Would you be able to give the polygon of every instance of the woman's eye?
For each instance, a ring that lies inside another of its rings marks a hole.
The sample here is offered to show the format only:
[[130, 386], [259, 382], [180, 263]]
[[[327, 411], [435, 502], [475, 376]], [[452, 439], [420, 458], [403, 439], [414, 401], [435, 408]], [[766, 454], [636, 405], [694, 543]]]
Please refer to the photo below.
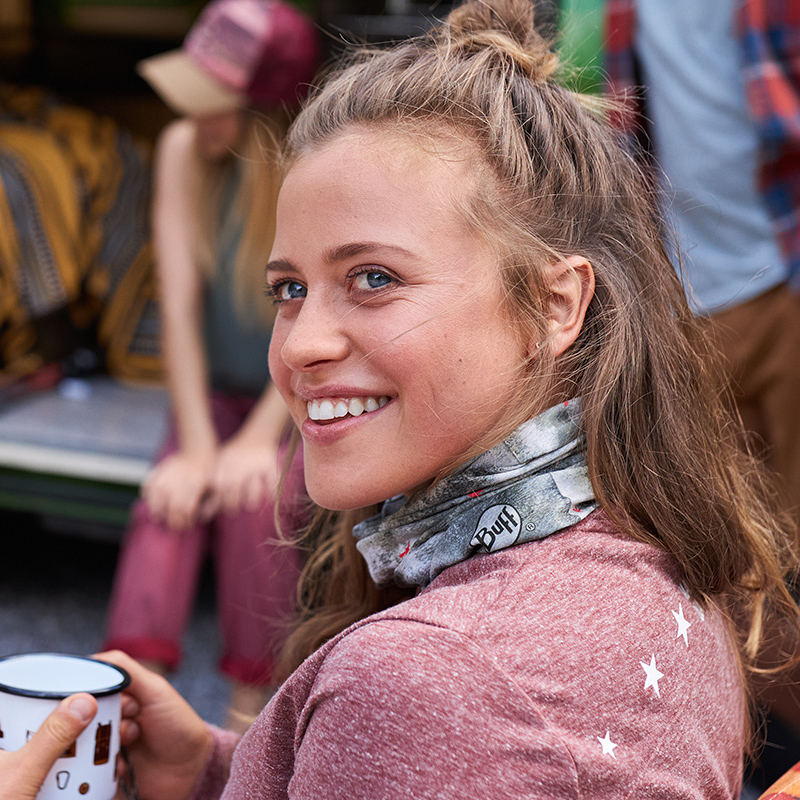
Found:
[[284, 281], [274, 284], [269, 287], [269, 294], [279, 303], [291, 300], [304, 298], [307, 293], [306, 287], [295, 281]]
[[353, 281], [354, 287], [358, 290], [366, 291], [380, 289], [392, 284], [393, 280], [390, 276], [382, 272], [374, 270], [366, 270], [354, 276]]

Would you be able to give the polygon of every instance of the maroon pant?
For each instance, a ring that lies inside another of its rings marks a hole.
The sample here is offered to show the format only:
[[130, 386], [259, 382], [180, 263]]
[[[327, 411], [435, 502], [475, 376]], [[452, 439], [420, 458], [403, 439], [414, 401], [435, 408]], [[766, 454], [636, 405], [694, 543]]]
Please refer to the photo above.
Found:
[[[275, 661], [287, 633], [295, 607], [295, 591], [301, 563], [298, 550], [277, 536], [273, 501], [256, 510], [220, 514], [209, 523], [176, 532], [152, 516], [144, 500], [138, 500], [132, 512], [131, 523], [124, 537], [108, 613], [105, 648], [123, 650], [135, 658], [160, 662], [172, 670], [181, 660], [180, 642], [191, 616], [204, 559], [210, 554], [213, 560], [223, 649], [220, 665], [222, 672], [232, 679], [254, 686], [269, 686], [274, 672]], [[307, 521], [308, 502], [304, 488], [301, 448], [292, 462], [279, 506], [281, 532], [288, 539]], [[255, 401], [249, 398], [214, 395], [211, 402], [214, 421], [221, 442], [230, 437], [241, 425]], [[164, 458], [177, 450], [176, 427], [172, 424], [160, 458]], [[279, 455], [286, 455], [286, 445]]]

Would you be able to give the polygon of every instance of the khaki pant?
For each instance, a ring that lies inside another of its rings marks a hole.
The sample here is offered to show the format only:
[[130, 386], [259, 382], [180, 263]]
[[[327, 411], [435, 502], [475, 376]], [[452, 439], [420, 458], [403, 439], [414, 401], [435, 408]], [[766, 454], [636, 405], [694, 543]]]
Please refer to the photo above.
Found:
[[784, 491], [787, 506], [800, 524], [800, 297], [784, 284], [754, 299], [714, 315], [711, 320], [716, 340], [726, 360], [729, 380], [746, 430], [755, 434], [753, 441], [756, 449], [776, 473]]

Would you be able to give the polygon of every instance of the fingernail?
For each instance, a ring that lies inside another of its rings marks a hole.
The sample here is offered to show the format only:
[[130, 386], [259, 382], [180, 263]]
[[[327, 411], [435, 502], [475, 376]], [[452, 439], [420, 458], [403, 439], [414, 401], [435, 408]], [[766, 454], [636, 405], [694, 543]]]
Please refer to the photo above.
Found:
[[68, 707], [69, 712], [83, 723], [88, 723], [93, 717], [95, 713], [95, 705], [90, 698], [79, 696], [72, 700]]

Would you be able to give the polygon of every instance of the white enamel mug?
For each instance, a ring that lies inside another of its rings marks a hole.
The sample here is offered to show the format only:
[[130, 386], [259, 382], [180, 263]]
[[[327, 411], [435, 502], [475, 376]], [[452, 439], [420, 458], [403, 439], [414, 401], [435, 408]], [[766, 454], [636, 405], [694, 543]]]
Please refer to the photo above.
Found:
[[38, 794], [38, 800], [112, 800], [116, 792], [116, 763], [120, 745], [119, 736], [121, 709], [121, 693], [130, 683], [130, 676], [119, 667], [93, 659], [76, 656], [44, 653], [12, 656], [0, 659], [0, 749], [11, 751], [21, 748], [63, 699], [78, 692], [90, 693], [98, 700], [97, 715], [74, 743], [55, 764], [48, 774]]

